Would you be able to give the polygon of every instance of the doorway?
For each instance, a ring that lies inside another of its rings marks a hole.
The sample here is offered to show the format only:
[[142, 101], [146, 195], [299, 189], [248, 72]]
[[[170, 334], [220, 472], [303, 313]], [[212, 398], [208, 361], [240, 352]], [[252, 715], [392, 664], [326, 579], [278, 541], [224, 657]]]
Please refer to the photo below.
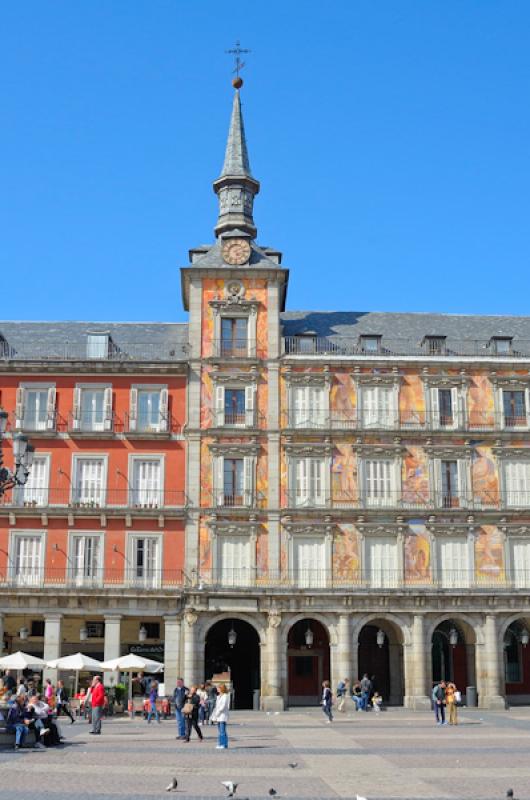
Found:
[[315, 705], [319, 703], [322, 692], [322, 682], [330, 678], [330, 661], [329, 636], [323, 625], [314, 619], [304, 619], [299, 621], [290, 629], [288, 637], [288, 705]]
[[221, 621], [213, 625], [207, 633], [205, 649], [205, 666], [204, 673], [207, 681], [217, 676], [226, 675], [222, 680], [231, 683], [233, 691], [233, 709], [252, 709], [255, 690], [260, 690], [260, 646], [258, 632], [246, 621], [235, 619]]

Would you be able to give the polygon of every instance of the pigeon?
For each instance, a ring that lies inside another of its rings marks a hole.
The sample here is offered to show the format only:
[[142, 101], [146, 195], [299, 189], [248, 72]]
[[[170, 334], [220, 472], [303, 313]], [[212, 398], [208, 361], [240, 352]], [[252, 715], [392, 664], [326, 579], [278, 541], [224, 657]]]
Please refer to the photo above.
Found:
[[238, 785], [238, 784], [231, 781], [223, 781], [222, 784], [226, 789], [228, 793], [227, 796], [229, 798], [233, 797], [235, 795]]
[[273, 797], [277, 795], [277, 791], [273, 788], [270, 788], [268, 792], [268, 795], [271, 797]]
[[513, 789], [508, 789], [506, 793], [506, 797], [511, 799], [512, 797], [513, 799], [514, 795]]
[[298, 767], [298, 763], [296, 762], [290, 762], [289, 765], [290, 768], [295, 769]]
[[367, 800], [367, 799], [361, 796], [360, 797], [357, 793], [356, 798], [356, 800]]
[[177, 788], [178, 782], [176, 777], [173, 777], [170, 784], [166, 787], [166, 791], [175, 791]]

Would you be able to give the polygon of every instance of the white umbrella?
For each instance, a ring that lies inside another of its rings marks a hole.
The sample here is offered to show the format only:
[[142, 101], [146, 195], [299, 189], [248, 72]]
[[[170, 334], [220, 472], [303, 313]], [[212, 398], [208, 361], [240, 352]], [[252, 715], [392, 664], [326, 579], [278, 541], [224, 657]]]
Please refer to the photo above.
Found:
[[129, 672], [129, 685], [128, 700], [132, 700], [132, 672], [144, 671], [150, 673], [157, 673], [164, 670], [164, 665], [159, 662], [139, 656], [131, 652], [130, 654], [101, 663], [104, 670], [118, 670], [124, 672]]
[[36, 656], [19, 651], [14, 653], [0, 658], [0, 669], [11, 669], [19, 671], [27, 669], [32, 669], [41, 670], [47, 666], [46, 662], [42, 659]]
[[75, 685], [74, 694], [77, 694], [78, 689], [79, 673], [81, 671], [97, 672], [102, 670], [102, 662], [80, 652], [47, 662], [48, 667], [65, 671], [75, 671]]

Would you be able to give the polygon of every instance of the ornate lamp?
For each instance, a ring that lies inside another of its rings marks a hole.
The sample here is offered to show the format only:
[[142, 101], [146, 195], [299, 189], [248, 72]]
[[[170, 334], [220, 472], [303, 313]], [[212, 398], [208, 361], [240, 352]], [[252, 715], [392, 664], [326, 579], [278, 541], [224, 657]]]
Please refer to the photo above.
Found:
[[140, 643], [142, 643], [146, 641], [147, 637], [147, 632], [148, 634], [146, 627], [142, 624], [139, 629], [138, 639]]
[[309, 648], [311, 648], [313, 644], [314, 640], [314, 635], [308, 623], [308, 627], [304, 635], [306, 646]]
[[520, 641], [522, 645], [522, 646], [526, 648], [530, 640], [530, 635], [527, 629], [525, 627], [521, 632], [520, 637]]
[[384, 630], [380, 629], [377, 632], [376, 639], [378, 647], [381, 648], [384, 646], [386, 636], [385, 635]]
[[234, 628], [233, 623], [232, 624], [231, 628], [228, 634], [228, 643], [231, 649], [235, 646], [237, 639], [237, 633]]
[[27, 640], [29, 635], [29, 629], [24, 625], [20, 628], [19, 633], [19, 638], [22, 640]]
[[449, 632], [449, 642], [452, 647], [455, 648], [458, 643], [459, 636], [456, 628], [452, 627]]

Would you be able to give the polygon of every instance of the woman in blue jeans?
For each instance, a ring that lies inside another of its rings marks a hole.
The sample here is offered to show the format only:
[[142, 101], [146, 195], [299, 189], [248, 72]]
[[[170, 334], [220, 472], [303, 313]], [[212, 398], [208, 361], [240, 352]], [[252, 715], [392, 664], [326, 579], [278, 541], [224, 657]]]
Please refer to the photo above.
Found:
[[333, 721], [332, 708], [332, 694], [330, 686], [330, 682], [326, 680], [322, 683], [323, 690], [321, 704], [322, 702], [322, 709], [325, 715], [328, 717], [327, 722], [330, 723]]
[[219, 692], [211, 719], [212, 722], [217, 723], [218, 727], [218, 744], [216, 749], [228, 749], [227, 723], [229, 715], [230, 703], [230, 696], [225, 684], [219, 685]]
[[151, 682], [149, 694], [149, 709], [147, 717], [147, 722], [150, 723], [154, 715], [158, 723], [160, 723], [160, 716], [159, 712], [157, 708], [158, 690], [158, 682], [155, 680]]

